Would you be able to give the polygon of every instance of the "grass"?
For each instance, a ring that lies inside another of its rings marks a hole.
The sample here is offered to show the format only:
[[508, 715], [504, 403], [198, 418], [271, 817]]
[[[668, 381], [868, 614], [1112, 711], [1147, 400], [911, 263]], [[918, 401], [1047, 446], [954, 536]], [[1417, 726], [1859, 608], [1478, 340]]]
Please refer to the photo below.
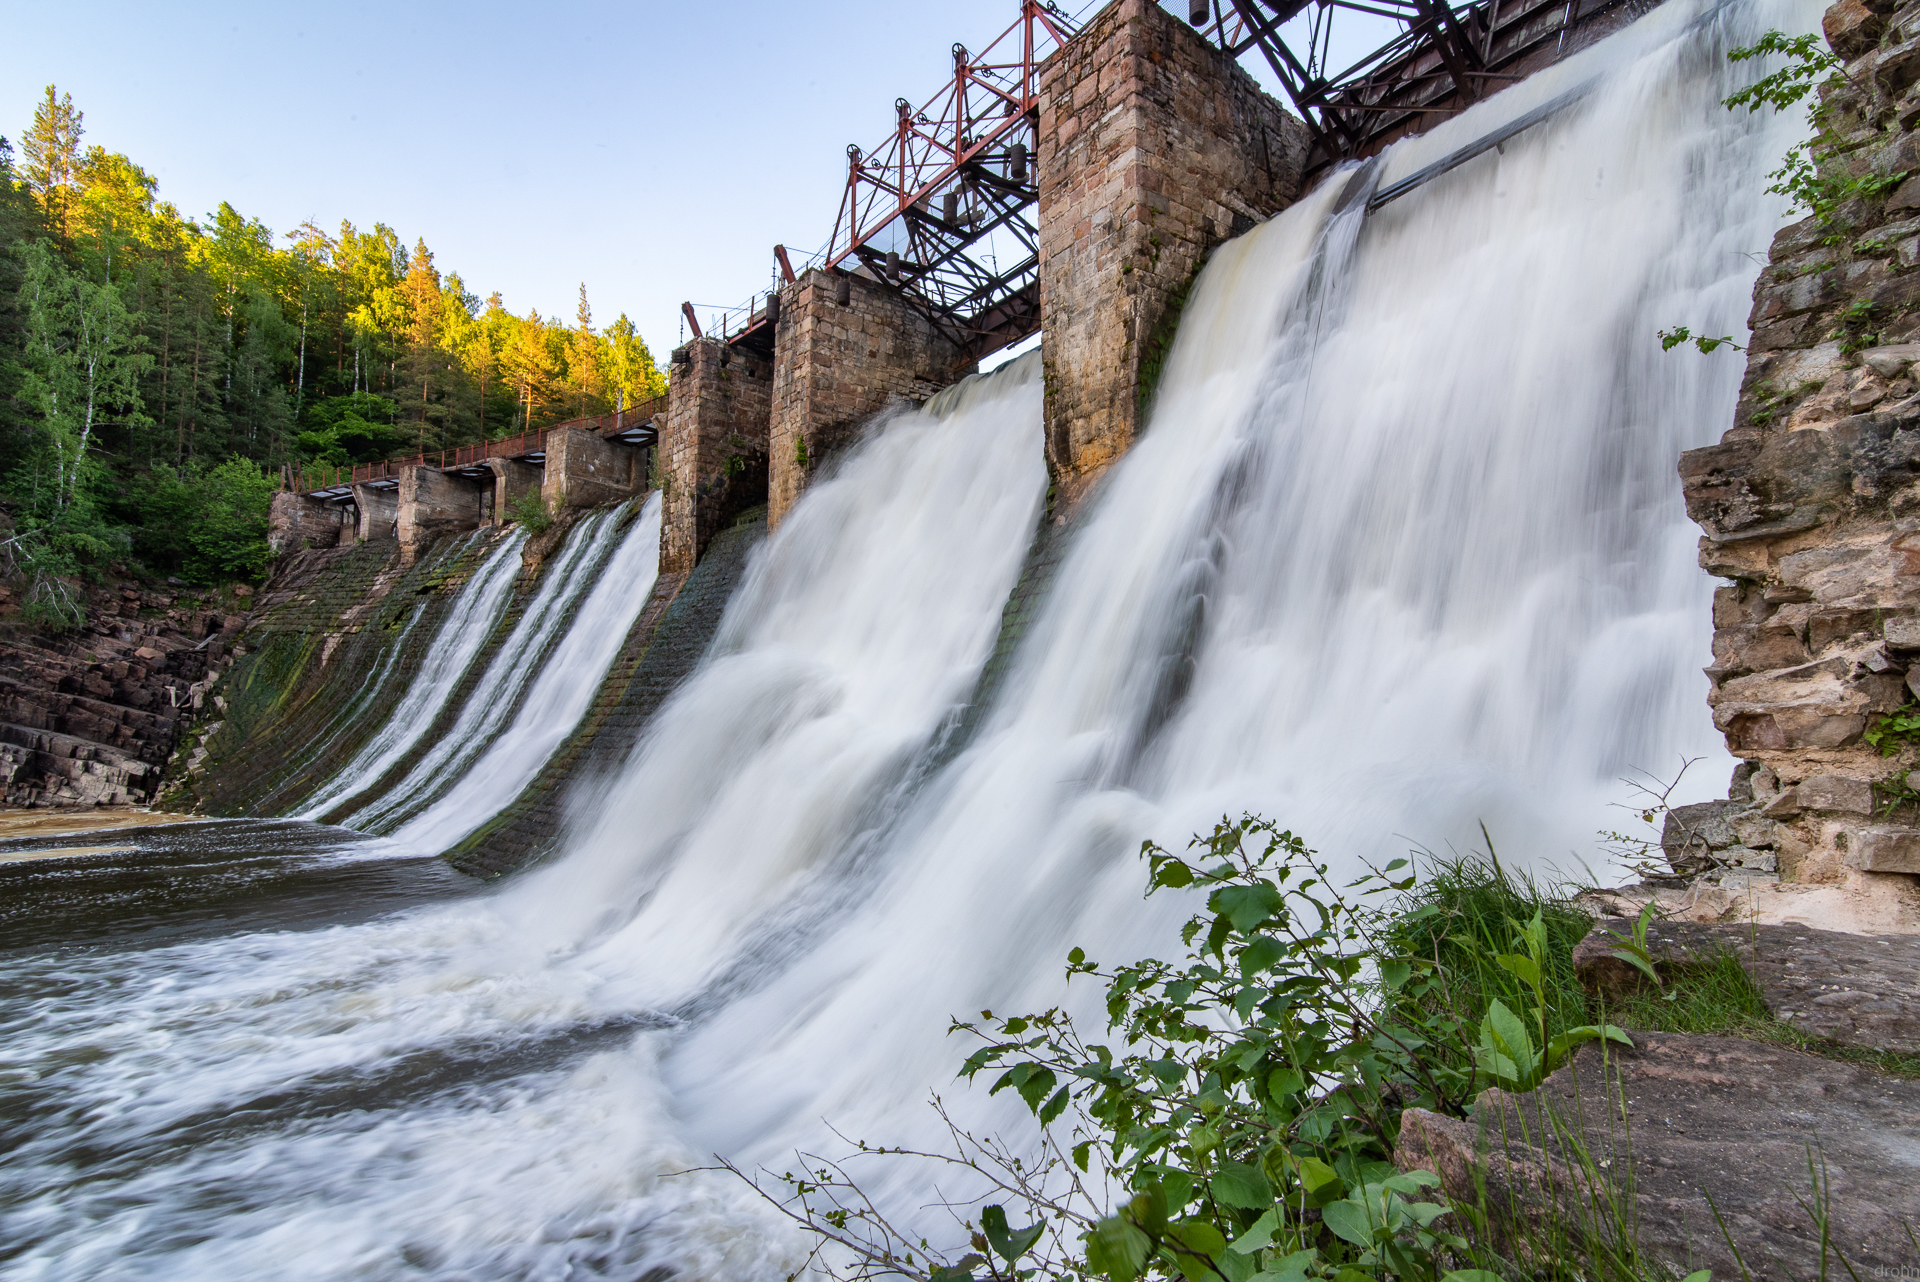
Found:
[[1735, 1037], [1863, 1066], [1893, 1076], [1920, 1079], [1920, 1054], [1878, 1050], [1808, 1034], [1776, 1018], [1767, 1007], [1763, 994], [1732, 950], [1722, 950], [1706, 965], [1688, 968], [1669, 983], [1666, 995], [1651, 990], [1631, 996], [1606, 1013], [1609, 1018], [1631, 1029]]
[[[1547, 929], [1547, 1015], [1549, 1036], [1587, 1021], [1586, 1003], [1572, 965], [1572, 949], [1588, 931], [1591, 918], [1571, 901], [1575, 887], [1542, 884], [1528, 873], [1515, 873], [1502, 866], [1490, 848], [1488, 854], [1429, 858], [1426, 876], [1394, 905], [1395, 921], [1385, 941], [1391, 951], [1433, 961], [1446, 978], [1444, 1003], [1460, 1018], [1477, 1025], [1496, 997], [1516, 1012], [1531, 1004], [1531, 994], [1516, 976], [1497, 963], [1498, 956], [1516, 952], [1516, 931], [1538, 911]], [[1470, 1047], [1432, 1047], [1444, 1057], [1464, 1065], [1470, 1058]]]
[[1572, 950], [1592, 927], [1592, 919], [1572, 901], [1578, 885], [1549, 883], [1504, 867], [1489, 847], [1488, 853], [1429, 859], [1427, 877], [1395, 907], [1402, 914], [1392, 933], [1392, 944], [1416, 956], [1434, 958], [1451, 976], [1449, 996], [1461, 1016], [1477, 1021], [1496, 996], [1517, 1010], [1525, 996], [1518, 981], [1496, 963], [1495, 956], [1511, 951], [1514, 926], [1540, 911], [1550, 940], [1548, 979], [1550, 1033], [1578, 1024], [1613, 1022], [1631, 1030], [1734, 1037], [1858, 1065], [1892, 1076], [1920, 1079], [1920, 1054], [1877, 1050], [1809, 1034], [1775, 1017], [1734, 950], [1721, 950], [1708, 965], [1689, 967], [1669, 982], [1666, 992], [1645, 991], [1609, 1007], [1589, 998], [1579, 983], [1572, 964]]

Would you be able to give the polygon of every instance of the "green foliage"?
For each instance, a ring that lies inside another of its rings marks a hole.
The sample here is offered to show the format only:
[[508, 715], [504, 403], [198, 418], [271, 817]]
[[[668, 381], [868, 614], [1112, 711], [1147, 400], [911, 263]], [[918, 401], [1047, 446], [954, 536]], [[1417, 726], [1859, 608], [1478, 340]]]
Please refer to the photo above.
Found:
[[[1097, 980], [1105, 995], [1105, 1036], [1087, 1035], [1063, 1009], [952, 1024], [982, 1042], [961, 1068], [970, 1081], [986, 1074], [990, 1093], [1012, 1091], [1046, 1129], [1046, 1157], [1025, 1161], [953, 1127], [954, 1153], [915, 1155], [970, 1167], [1020, 1199], [1032, 1224], [1018, 1240], [1000, 1231], [1009, 1213], [1004, 1203], [986, 1207], [971, 1255], [949, 1265], [913, 1267], [912, 1251], [835, 1163], [786, 1180], [799, 1199], [782, 1209], [865, 1262], [856, 1277], [1186, 1279], [1190, 1282], [1355, 1282], [1391, 1278], [1477, 1282], [1515, 1270], [1485, 1246], [1480, 1208], [1449, 1206], [1429, 1171], [1400, 1172], [1390, 1161], [1402, 1110], [1413, 1106], [1461, 1117], [1486, 1086], [1529, 1090], [1585, 1040], [1626, 1040], [1617, 1028], [1587, 1024], [1569, 956], [1586, 923], [1564, 902], [1504, 873], [1494, 856], [1445, 862], [1421, 885], [1402, 859], [1338, 888], [1298, 836], [1249, 815], [1195, 839], [1186, 858], [1146, 843], [1149, 892], [1204, 896], [1204, 908], [1182, 928], [1183, 957], [1105, 968], [1076, 948], [1067, 955], [1069, 978]], [[1102, 1209], [1087, 1184], [1119, 1191], [1120, 1204]]]
[[407, 449], [414, 441], [408, 432], [393, 425], [399, 407], [393, 400], [366, 391], [347, 395], [322, 398], [311, 403], [303, 416], [308, 426], [294, 438], [295, 450], [309, 462], [338, 467], [388, 458]]
[[1870, 723], [1863, 735], [1865, 742], [1885, 757], [1896, 757], [1906, 747], [1920, 741], [1920, 706], [1909, 706], [1880, 717]]
[[[1876, 200], [1908, 178], [1908, 172], [1880, 174], [1858, 172], [1844, 156], [1844, 140], [1836, 133], [1829, 113], [1817, 100], [1808, 106], [1813, 138], [1788, 150], [1780, 168], [1769, 175], [1775, 182], [1767, 190], [1790, 198], [1790, 210], [1811, 212], [1821, 226], [1838, 231], [1846, 204], [1855, 200]], [[1739, 62], [1765, 57], [1784, 57], [1786, 64], [1723, 101], [1728, 110], [1788, 109], [1809, 98], [1821, 86], [1842, 87], [1847, 83], [1840, 59], [1824, 46], [1823, 37], [1810, 33], [1792, 38], [1771, 29], [1756, 44], [1729, 51], [1729, 60]]]
[[1693, 335], [1687, 326], [1659, 332], [1663, 351], [1671, 351], [1676, 347], [1690, 342], [1703, 354], [1709, 354], [1724, 345], [1735, 351], [1745, 351], [1744, 347], [1729, 336], [1714, 338]]
[[1841, 62], [1831, 51], [1823, 47], [1823, 38], [1815, 32], [1789, 38], [1778, 30], [1770, 30], [1754, 45], [1734, 49], [1727, 54], [1730, 61], [1738, 63], [1763, 57], [1780, 56], [1787, 58], [1787, 64], [1724, 100], [1724, 105], [1731, 110], [1744, 106], [1754, 112], [1765, 106], [1781, 111], [1803, 100], [1840, 68]]
[[[20, 168], [0, 139], [0, 574], [25, 578], [27, 616], [50, 627], [81, 622], [75, 583], [134, 547], [151, 566], [209, 576], [254, 573], [264, 554], [250, 518], [231, 515], [254, 505], [237, 479], [208, 500], [218, 527], [194, 545], [184, 529], [145, 520], [191, 521], [202, 508], [177, 489], [184, 477], [211, 478], [236, 456], [259, 468], [299, 462], [338, 466], [464, 444], [568, 418], [638, 407], [665, 391], [665, 381], [630, 319], [594, 326], [583, 287], [572, 324], [509, 312], [498, 295], [484, 299], [389, 227], [322, 229], [310, 223], [283, 233], [223, 202], [206, 218], [192, 220], [161, 198], [156, 180], [129, 158], [86, 142], [83, 113], [51, 85], [36, 105]], [[135, 492], [154, 477], [163, 493]]]
[[178, 468], [161, 466], [142, 474], [134, 491], [135, 553], [152, 570], [180, 575], [197, 584], [258, 579], [269, 562], [268, 514], [276, 482], [248, 460], [236, 457], [211, 469], [197, 462]]
[[1657, 989], [1664, 989], [1664, 982], [1655, 965], [1649, 942], [1649, 929], [1657, 907], [1656, 901], [1650, 899], [1635, 920], [1629, 935], [1608, 931], [1609, 935], [1616, 940], [1618, 946], [1610, 950], [1609, 955], [1628, 964], [1646, 976]]
[[555, 517], [548, 508], [540, 491], [536, 489], [530, 489], [507, 506], [507, 514], [510, 519], [518, 522], [532, 535], [537, 536], [545, 533], [553, 525]]

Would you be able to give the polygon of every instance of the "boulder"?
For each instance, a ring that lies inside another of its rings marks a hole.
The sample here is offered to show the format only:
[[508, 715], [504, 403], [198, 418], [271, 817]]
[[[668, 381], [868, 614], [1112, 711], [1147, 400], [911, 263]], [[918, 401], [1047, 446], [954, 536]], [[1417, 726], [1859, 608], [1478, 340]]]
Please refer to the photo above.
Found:
[[[1920, 1053], [1920, 936], [1852, 934], [1784, 924], [1711, 925], [1655, 920], [1648, 927], [1648, 950], [1663, 979], [1682, 978], [1687, 970], [1711, 965], [1721, 953], [1732, 952], [1757, 985], [1774, 1016], [1807, 1034], [1882, 1051]], [[1632, 923], [1623, 919], [1602, 919], [1574, 949], [1573, 965], [1583, 987], [1595, 996], [1613, 1001], [1647, 986], [1643, 973], [1613, 954], [1621, 947], [1619, 936], [1632, 936]]]
[[[1558, 1234], [1576, 1238], [1631, 1222], [1643, 1265], [1662, 1265], [1676, 1277], [1706, 1267], [1718, 1278], [1774, 1279], [1884, 1275], [1920, 1267], [1920, 1248], [1907, 1229], [1920, 1223], [1920, 1083], [1785, 1049], [1728, 1038], [1641, 1032], [1633, 1048], [1588, 1046], [1530, 1096], [1486, 1091], [1468, 1122], [1413, 1109], [1403, 1115], [1396, 1164], [1438, 1173], [1450, 1199], [1484, 1206], [1497, 1240], [1526, 1257], [1550, 1250]], [[1826, 1256], [1816, 1212], [1827, 1219]]]

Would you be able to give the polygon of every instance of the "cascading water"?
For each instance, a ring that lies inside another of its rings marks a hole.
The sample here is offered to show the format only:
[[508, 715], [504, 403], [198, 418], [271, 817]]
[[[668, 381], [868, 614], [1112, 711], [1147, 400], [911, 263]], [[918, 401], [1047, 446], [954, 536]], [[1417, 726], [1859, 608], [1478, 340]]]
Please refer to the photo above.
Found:
[[510, 723], [437, 801], [392, 833], [393, 839], [416, 850], [445, 851], [498, 812], [528, 785], [579, 721], [650, 594], [657, 575], [661, 500], [655, 493], [622, 533], [619, 521], [609, 521], [605, 534], [621, 538], [574, 614]]
[[[1306, 834], [1337, 863], [1473, 837], [1484, 818], [1509, 857], [1548, 861], [1590, 849], [1620, 771], [1719, 750], [1702, 704], [1710, 584], [1696, 571], [1672, 462], [1729, 420], [1739, 363], [1659, 351], [1655, 330], [1676, 324], [1734, 334], [1781, 207], [1761, 176], [1793, 139], [1792, 121], [1725, 113], [1726, 50], [1770, 27], [1811, 30], [1818, 8], [1779, 0], [1671, 0], [1627, 32], [1325, 187], [1216, 256], [1194, 290], [1148, 431], [1107, 479], [991, 712], [950, 761], [942, 734], [977, 678], [1040, 505], [1039, 386], [1030, 361], [884, 426], [803, 501], [756, 562], [712, 657], [657, 718], [559, 860], [492, 895], [358, 926], [0, 960], [7, 1161], [0, 1267], [30, 1277], [632, 1278], [659, 1264], [684, 1278], [779, 1278], [800, 1257], [730, 1176], [676, 1173], [719, 1150], [752, 1164], [845, 1133], [888, 1144], [927, 1139], [926, 1092], [947, 1086], [963, 1050], [942, 1038], [948, 1014], [1056, 1003], [1068, 946], [1114, 961], [1163, 948], [1181, 903], [1141, 900], [1140, 838], [1174, 842], [1229, 810], [1260, 809]], [[1581, 101], [1370, 214], [1365, 200], [1527, 108], [1592, 79]], [[1015, 1124], [972, 1092], [951, 1090], [948, 1103], [988, 1127]]]
[[285, 796], [302, 797], [302, 772], [325, 761], [340, 739], [366, 720], [375, 733], [391, 714], [394, 700], [388, 697], [388, 685], [400, 667], [417, 626], [429, 612], [424, 608], [415, 608], [393, 640], [381, 647], [380, 656], [372, 671], [346, 704], [320, 731], [313, 746], [288, 770], [289, 780], [259, 799], [253, 807], [256, 813], [272, 813], [286, 805]]
[[328, 783], [307, 800], [297, 818], [318, 819], [375, 785], [384, 773], [410, 751], [430, 727], [494, 626], [500, 607], [512, 589], [524, 534], [517, 530], [503, 539], [464, 584], [436, 634], [419, 670], [377, 734]]
[[[512, 716], [527, 685], [542, 669], [543, 658], [568, 621], [581, 594], [591, 587], [609, 550], [607, 536], [616, 531], [608, 513], [597, 513], [570, 532], [553, 564], [545, 569], [539, 589], [466, 698], [453, 727], [437, 739], [403, 776], [341, 822], [363, 831], [387, 832], [420, 810], [461, 776], [461, 771], [492, 744], [501, 722]], [[495, 800], [495, 811], [512, 799], [511, 795]]]

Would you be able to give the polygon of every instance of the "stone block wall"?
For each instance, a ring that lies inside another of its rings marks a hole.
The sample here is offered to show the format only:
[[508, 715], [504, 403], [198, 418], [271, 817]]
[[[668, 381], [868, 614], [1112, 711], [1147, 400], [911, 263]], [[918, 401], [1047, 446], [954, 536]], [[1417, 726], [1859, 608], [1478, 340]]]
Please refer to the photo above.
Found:
[[1846, 87], [1824, 93], [1834, 132], [1846, 142], [1828, 172], [1915, 174], [1888, 195], [1843, 205], [1831, 227], [1809, 219], [1781, 231], [1755, 289], [1746, 375], [1733, 426], [1717, 445], [1685, 453], [1679, 467], [1690, 515], [1701, 525], [1700, 564], [1729, 583], [1715, 593], [1710, 705], [1731, 751], [1744, 760], [1728, 802], [1693, 808], [1669, 830], [1669, 857], [1708, 877], [1829, 884], [1871, 894], [1920, 922], [1920, 738], [1900, 729], [1920, 693], [1920, 390], [1920, 136], [1920, 3], [1897, 8], [1886, 0], [1843, 0], [1826, 14], [1826, 33], [1845, 63]]
[[1038, 142], [1040, 251], [1048, 461], [1055, 478], [1071, 486], [1122, 454], [1140, 427], [1142, 382], [1155, 378], [1186, 290], [1209, 248], [1297, 200], [1310, 137], [1304, 125], [1267, 96], [1241, 67], [1151, 0], [1115, 0], [1043, 68]]
[[646, 483], [639, 449], [578, 428], [566, 428], [548, 435], [541, 487], [542, 497], [551, 512], [566, 508], [589, 508], [626, 499], [644, 490]]
[[268, 542], [272, 555], [279, 556], [296, 550], [339, 546], [344, 537], [352, 539], [348, 505], [331, 503], [303, 494], [281, 491], [274, 495], [270, 505]]
[[847, 443], [861, 422], [894, 402], [920, 402], [973, 371], [975, 363], [890, 288], [859, 274], [846, 275], [849, 303], [836, 303], [837, 274], [811, 270], [781, 290], [781, 318], [776, 335], [769, 442], [769, 527], [775, 529], [796, 502], [812, 471]]
[[403, 557], [412, 560], [429, 544], [444, 535], [468, 532], [479, 527], [489, 512], [492, 488], [465, 477], [422, 464], [404, 467], [399, 474], [396, 530]]
[[718, 339], [702, 337], [674, 351], [665, 426], [660, 435], [663, 511], [660, 571], [664, 574], [690, 573], [713, 537], [743, 512], [768, 502], [768, 441], [773, 375], [773, 361], [749, 351], [733, 348]]

